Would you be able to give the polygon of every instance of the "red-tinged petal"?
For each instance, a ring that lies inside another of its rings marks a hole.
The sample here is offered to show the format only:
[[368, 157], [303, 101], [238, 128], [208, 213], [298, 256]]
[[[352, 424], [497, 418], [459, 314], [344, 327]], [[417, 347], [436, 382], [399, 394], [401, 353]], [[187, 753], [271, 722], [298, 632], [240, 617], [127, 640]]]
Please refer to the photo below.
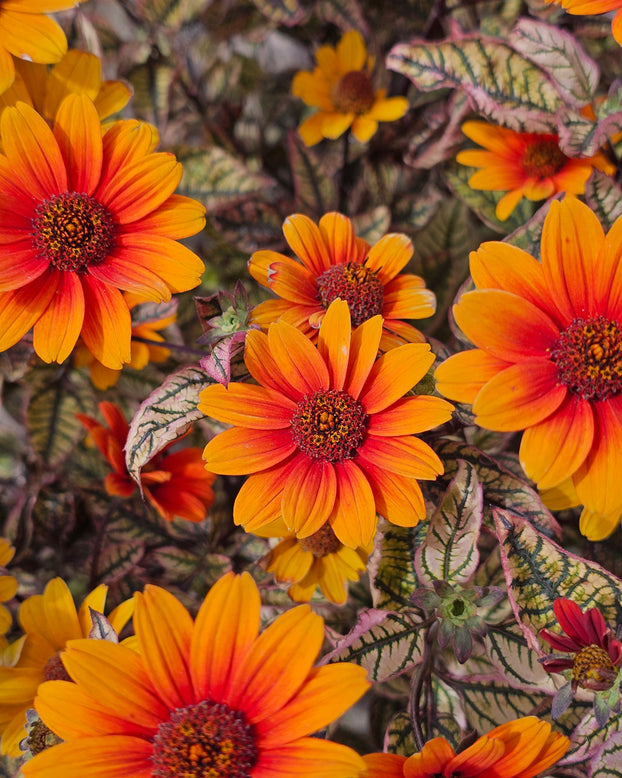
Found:
[[273, 357], [267, 335], [256, 330], [248, 332], [245, 342], [245, 364], [252, 377], [261, 385], [285, 395], [298, 402], [305, 393], [296, 389], [282, 376], [281, 370]]
[[204, 449], [203, 457], [205, 461], [205, 467], [211, 472], [226, 475], [241, 475], [259, 472], [277, 465], [297, 450], [290, 430], [261, 430], [241, 428], [232, 428], [221, 433], [211, 440]]
[[71, 94], [63, 100], [55, 118], [54, 134], [64, 160], [67, 171], [68, 189], [77, 192], [91, 195], [99, 183], [103, 156], [102, 147], [101, 123], [93, 102], [84, 94]]
[[136, 160], [144, 157], [153, 150], [158, 141], [157, 131], [153, 126], [134, 120], [127, 120], [114, 123], [103, 137], [103, 160], [101, 178], [102, 182], [113, 180], [121, 170]]
[[394, 279], [408, 263], [412, 257], [414, 251], [412, 242], [408, 236], [398, 233], [392, 233], [386, 235], [369, 250], [366, 264], [371, 270], [376, 272], [378, 278], [384, 286]]
[[19, 103], [17, 107], [8, 107], [2, 113], [0, 124], [3, 150], [9, 162], [13, 179], [32, 198], [39, 201], [67, 190], [67, 175], [64, 161], [57, 143], [45, 120], [32, 108], [24, 103]]
[[443, 775], [445, 767], [455, 756], [455, 752], [448, 742], [443, 737], [437, 737], [432, 739], [425, 743], [421, 752], [410, 757], [406, 761], [404, 765], [404, 778], [429, 778], [437, 774]]
[[467, 749], [452, 758], [445, 768], [448, 775], [462, 775], [467, 778], [480, 772], [485, 774], [487, 769], [493, 767], [498, 760], [503, 756], [505, 749], [504, 743], [497, 739], [493, 739], [485, 735], [477, 740]]
[[358, 399], [364, 407], [368, 414], [373, 414], [383, 411], [399, 399], [417, 383], [427, 372], [434, 362], [435, 356], [431, 353], [429, 344], [408, 344], [395, 348], [379, 357], [371, 369], [367, 380]]
[[299, 456], [288, 473], [283, 489], [282, 504], [282, 514], [287, 527], [299, 537], [307, 537], [318, 531], [326, 521], [333, 510], [337, 494], [337, 480], [334, 466], [330, 463], [312, 459], [305, 456]]
[[365, 778], [404, 778], [403, 768], [406, 761], [406, 757], [401, 755], [390, 753], [375, 753], [362, 756], [366, 766]]
[[270, 350], [277, 365], [281, 379], [288, 382], [292, 388], [303, 395], [312, 394], [321, 389], [329, 389], [329, 374], [327, 366], [321, 355], [308, 338], [298, 330], [285, 322], [279, 321], [270, 326], [268, 334], [268, 342]]
[[261, 250], [253, 253], [248, 262], [248, 271], [253, 278], [264, 287], [269, 288], [269, 271], [272, 263], [283, 263], [284, 267], [290, 264], [288, 263], [297, 264], [300, 268], [300, 264], [286, 256], [278, 252], [270, 250]]
[[541, 422], [526, 429], [523, 435], [520, 448], [520, 458], [521, 464], [527, 475], [538, 484], [538, 489], [548, 489], [556, 486], [574, 473], [585, 459], [591, 448], [594, 435], [594, 419], [590, 403], [570, 394], [553, 415]]
[[76, 273], [58, 271], [58, 284], [55, 295], [46, 309], [34, 325], [33, 345], [36, 352], [42, 360], [49, 363], [53, 361], [61, 363], [71, 354], [80, 334], [84, 318], [84, 296], [80, 277]]
[[382, 334], [383, 321], [381, 316], [375, 316], [360, 324], [351, 334], [348, 370], [344, 389], [352, 397], [357, 400], [367, 381], [376, 359]]
[[622, 217], [619, 217], [614, 223], [606, 236], [595, 264], [594, 275], [594, 297], [596, 306], [600, 313], [614, 320], [622, 320], [622, 263], [620, 259], [622, 255]]
[[584, 615], [579, 605], [572, 600], [565, 598], [557, 598], [553, 604], [553, 609], [558, 622], [564, 631], [576, 644], [582, 648], [590, 644], [590, 637], [586, 632], [584, 622]]
[[200, 282], [204, 268], [204, 264], [197, 255], [185, 246], [164, 236], [134, 232], [121, 234], [117, 239], [114, 254], [128, 264], [138, 264], [160, 277], [172, 292], [183, 292], [196, 287]]
[[528, 301], [511, 293], [499, 290], [489, 289], [465, 293], [453, 310], [456, 321], [462, 330], [477, 347], [500, 359], [510, 362], [523, 362], [536, 357], [543, 358], [559, 339], [559, 330], [547, 314]]
[[304, 266], [312, 272], [316, 277], [322, 274], [331, 264], [330, 254], [318, 227], [311, 219], [301, 214], [295, 214], [288, 217], [283, 224], [283, 233], [290, 247], [300, 259]]
[[281, 393], [265, 387], [239, 383], [230, 383], [226, 388], [220, 384], [214, 384], [209, 386], [200, 393], [198, 409], [205, 414], [222, 422], [240, 427], [265, 430], [290, 428], [292, 416], [296, 410], [296, 404]]
[[276, 261], [271, 264], [268, 273], [268, 286], [277, 295], [293, 304], [310, 305], [318, 305], [317, 298], [317, 288], [315, 282], [315, 277], [298, 262], [287, 258], [287, 262]]
[[348, 366], [350, 351], [351, 329], [351, 321], [349, 309], [347, 302], [340, 300], [335, 300], [329, 307], [322, 321], [318, 336], [318, 350], [328, 367], [329, 375], [329, 384], [332, 389], [340, 390], [344, 388]]
[[618, 475], [622, 470], [622, 397], [619, 395], [606, 401], [596, 402], [592, 404], [596, 424], [592, 449], [573, 477], [578, 498], [585, 507], [592, 512], [606, 515], [622, 509], [622, 482]]
[[111, 735], [63, 743], [43, 751], [22, 766], [23, 775], [35, 778], [58, 778], [62, 774], [63, 778], [127, 778], [151, 778], [153, 766], [152, 762], [153, 746], [150, 741], [141, 738], [122, 735]]
[[369, 463], [394, 474], [411, 478], [428, 480], [433, 479], [443, 472], [443, 465], [438, 457], [428, 444], [413, 436], [404, 436], [387, 438], [383, 437], [369, 436], [358, 450], [358, 454], [364, 467]]
[[297, 694], [304, 684], [321, 647], [324, 637], [324, 628], [322, 619], [311, 611], [308, 605], [301, 605], [280, 615], [257, 639], [252, 648], [232, 671], [231, 681], [225, 701], [230, 707], [243, 711], [249, 723], [255, 724], [272, 716]]
[[340, 716], [360, 699], [370, 686], [365, 668], [349, 663], [340, 663], [313, 669], [298, 693], [273, 715], [256, 723], [256, 728], [262, 747], [269, 748], [293, 741], [323, 728]]
[[47, 308], [54, 296], [59, 282], [59, 273], [48, 268], [40, 277], [23, 287], [0, 295], [0, 351], [4, 351], [14, 345], [30, 330]]
[[367, 434], [387, 437], [415, 434], [432, 429], [450, 420], [453, 412], [453, 406], [449, 403], [436, 397], [426, 395], [403, 397], [385, 410], [370, 417], [367, 426]]
[[367, 545], [373, 537], [377, 523], [375, 502], [372, 490], [365, 473], [350, 459], [334, 465], [337, 481], [337, 494], [333, 512], [329, 519], [331, 527], [339, 540], [348, 547], [355, 548]]
[[377, 513], [393, 524], [406, 527], [416, 526], [419, 521], [426, 518], [426, 509], [421, 488], [416, 480], [391, 473], [367, 460], [363, 461], [359, 456], [359, 463], [366, 475], [371, 486], [375, 501]]
[[147, 585], [142, 593], [135, 594], [136, 603], [133, 622], [146, 672], [154, 688], [158, 690], [159, 698], [172, 710], [195, 702], [190, 671], [190, 647], [193, 631], [193, 622], [187, 610], [172, 594], [157, 586]]
[[595, 265], [599, 251], [604, 241], [603, 230], [594, 212], [587, 206], [575, 198], [567, 196], [562, 202], [553, 201], [544, 222], [541, 247], [542, 264], [549, 289], [549, 294], [568, 321], [601, 312], [594, 309], [594, 287]]
[[291, 743], [282, 745], [275, 749], [262, 751], [252, 771], [253, 778], [290, 778], [295, 775], [304, 778], [351, 778], [362, 774], [365, 767], [363, 760], [356, 752], [347, 746], [319, 738], [303, 738]]
[[342, 214], [335, 212], [331, 212], [324, 215], [319, 221], [319, 229], [329, 253], [331, 265], [344, 264], [355, 259], [358, 253], [354, 228], [350, 219]]
[[115, 439], [123, 446], [125, 443], [129, 429], [129, 425], [123, 413], [118, 406], [111, 402], [104, 401], [99, 404], [99, 409]]
[[116, 289], [105, 285], [85, 273], [81, 276], [85, 302], [85, 313], [83, 327], [81, 334], [86, 345], [99, 362], [112, 369], [119, 369], [131, 359], [131, 319], [127, 303], [120, 292]]
[[480, 349], [475, 349], [457, 353], [450, 357], [437, 368], [434, 375], [437, 389], [441, 394], [460, 402], [473, 403], [481, 389], [495, 376], [510, 366], [508, 362], [499, 359]]
[[[162, 301], [168, 302], [172, 296], [168, 287], [159, 276], [147, 269], [127, 261], [124, 250], [113, 249], [113, 254], [107, 257], [105, 261], [89, 266], [89, 272], [90, 276], [105, 285], [140, 295], [145, 301], [149, 300], [158, 303]], [[116, 252], [120, 256], [115, 256]]]
[[235, 501], [233, 511], [234, 524], [243, 526], [249, 532], [259, 533], [261, 529], [280, 517], [282, 513], [281, 506], [284, 486], [287, 476], [297, 457], [295, 456], [282, 463], [255, 475], [250, 475], [240, 489]]
[[231, 675], [252, 650], [259, 633], [261, 601], [257, 587], [248, 572], [238, 576], [228, 573], [212, 586], [197, 615], [192, 638], [190, 658], [192, 676], [196, 700], [206, 699], [223, 700], [229, 695]]
[[477, 423], [486, 428], [501, 431], [514, 431], [528, 428], [545, 420], [558, 409], [567, 394], [567, 387], [557, 383], [557, 368], [550, 360], [534, 360], [511, 366], [493, 377], [479, 392], [472, 408], [477, 417]]
[[[40, 277], [49, 268], [49, 260], [39, 257], [33, 249], [32, 240], [28, 239], [11, 242], [0, 247], [0, 292], [7, 292], [24, 286]], [[4, 233], [3, 224], [0, 228]]]
[[174, 240], [189, 237], [201, 231], [205, 225], [205, 209], [203, 205], [192, 198], [177, 194], [172, 194], [167, 200], [144, 217], [124, 226], [125, 230], [164, 236]]

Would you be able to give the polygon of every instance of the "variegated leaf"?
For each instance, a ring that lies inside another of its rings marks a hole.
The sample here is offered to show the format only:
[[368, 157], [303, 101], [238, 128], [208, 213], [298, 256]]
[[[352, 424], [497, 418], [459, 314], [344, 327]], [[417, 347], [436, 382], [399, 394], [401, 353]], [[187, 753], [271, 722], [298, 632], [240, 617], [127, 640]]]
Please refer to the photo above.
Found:
[[590, 763], [590, 767], [589, 778], [622, 778], [622, 732], [618, 732], [607, 739], [592, 759]]
[[483, 641], [489, 658], [492, 664], [497, 670], [500, 678], [504, 680], [513, 688], [554, 695], [558, 687], [564, 683], [562, 678], [558, 684], [554, 681], [553, 676], [545, 671], [538, 659], [538, 653], [529, 648], [520, 628], [514, 620], [504, 625], [492, 626]]
[[416, 743], [414, 738], [412, 722], [410, 717], [406, 712], [401, 712], [396, 714], [390, 722], [385, 734], [384, 743], [384, 748], [390, 752], [408, 757], [417, 751]]
[[515, 130], [550, 131], [554, 124], [554, 114], [562, 103], [559, 92], [543, 69], [521, 56], [503, 39], [477, 34], [436, 42], [420, 39], [395, 45], [387, 57], [387, 67], [406, 76], [423, 92], [446, 88], [459, 88], [465, 91], [478, 111], [491, 120]]
[[571, 740], [570, 748], [564, 758], [560, 761], [560, 765], [568, 765], [580, 763], [596, 755], [610, 740], [622, 732], [622, 718], [619, 714], [611, 716], [603, 728], [599, 728], [596, 723], [592, 709], [591, 703], [584, 703], [584, 715], [569, 735]]
[[615, 220], [622, 215], [622, 187], [611, 177], [595, 169], [585, 185], [585, 198], [587, 203], [595, 212], [605, 229], [609, 229]]
[[482, 733], [513, 719], [529, 715], [546, 699], [544, 695], [512, 688], [509, 684], [487, 680], [483, 681], [471, 680], [465, 678], [460, 681], [457, 687], [462, 697], [469, 725]]
[[317, 0], [314, 6], [314, 11], [318, 18], [324, 21], [335, 25], [344, 31], [355, 29], [359, 31], [364, 38], [369, 37], [369, 26], [364, 17], [359, 4], [357, 0]]
[[424, 637], [420, 622], [414, 611], [395, 613], [377, 610], [370, 610], [362, 613], [356, 626], [341, 640], [337, 643], [333, 651], [323, 658], [322, 663], [342, 661], [354, 662], [367, 670], [369, 679], [376, 682], [385, 681], [410, 669], [421, 660], [421, 649]]
[[415, 570], [423, 585], [430, 585], [437, 579], [454, 583], [464, 583], [470, 579], [476, 570], [479, 560], [479, 553], [477, 547], [483, 512], [482, 499], [482, 488], [478, 481], [475, 467], [463, 461], [458, 461], [458, 470], [448, 487], [439, 506], [430, 519], [425, 540], [417, 550], [415, 556]]
[[618, 624], [622, 615], [622, 582], [598, 564], [586, 560], [564, 549], [535, 529], [528, 521], [509, 511], [492, 508], [500, 544], [508, 591], [517, 620], [521, 622], [529, 646], [536, 650], [540, 649], [537, 636], [541, 629], [547, 628], [560, 631], [553, 610], [553, 604], [556, 598], [568, 596], [582, 608], [597, 607], [610, 624]]
[[97, 575], [98, 579], [113, 583], [132, 572], [141, 560], [144, 554], [144, 543], [140, 540], [129, 540], [105, 546], [97, 558]]
[[183, 434], [191, 423], [204, 416], [198, 409], [199, 395], [202, 389], [213, 383], [202, 369], [193, 365], [182, 368], [169, 376], [162, 385], [153, 391], [141, 405], [131, 422], [125, 449], [128, 472], [136, 482], [140, 483], [140, 469], [170, 442]]
[[366, 213], [360, 214], [352, 219], [356, 235], [368, 242], [372, 246], [380, 240], [384, 235], [388, 233], [391, 221], [391, 212], [386, 206], [381, 205]]
[[288, 143], [290, 162], [293, 178], [295, 197], [294, 210], [298, 210], [317, 220], [325, 213], [337, 207], [337, 192], [335, 181], [329, 177], [323, 169], [318, 155], [313, 149], [306, 146], [296, 131], [292, 131], [289, 136]]
[[300, 4], [299, 0], [253, 0], [254, 4], [261, 13], [273, 22], [277, 24], [283, 24], [287, 26], [293, 26], [300, 23], [304, 18], [306, 14], [304, 7]]
[[370, 559], [369, 570], [374, 607], [379, 609], [396, 610], [412, 607], [411, 595], [421, 584], [417, 577], [414, 567], [414, 558], [415, 550], [425, 537], [427, 529], [425, 523], [421, 523], [414, 527], [407, 528], [386, 524], [384, 530], [376, 535], [377, 550]]
[[550, 208], [551, 202], [556, 198], [551, 198], [544, 203], [533, 215], [530, 219], [526, 220], [523, 224], [506, 237], [504, 241], [516, 246], [522, 249], [536, 258], [540, 257], [541, 238], [544, 220]]

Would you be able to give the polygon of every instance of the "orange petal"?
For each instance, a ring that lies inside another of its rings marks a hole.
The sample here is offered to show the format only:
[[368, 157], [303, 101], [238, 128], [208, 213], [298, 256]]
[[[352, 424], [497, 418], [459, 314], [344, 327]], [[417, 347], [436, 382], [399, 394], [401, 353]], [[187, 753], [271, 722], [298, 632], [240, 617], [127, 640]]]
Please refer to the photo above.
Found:
[[423, 280], [417, 276], [408, 274], [403, 274], [394, 279], [385, 286], [384, 303], [382, 314], [385, 318], [396, 319], [417, 319], [432, 316], [436, 309], [436, 296], [432, 291], [425, 288]]
[[563, 401], [567, 393], [567, 387], [557, 383], [557, 368], [550, 360], [535, 360], [513, 365], [493, 377], [480, 391], [473, 405], [477, 423], [486, 428], [501, 431], [514, 431], [524, 429], [541, 422], [554, 413]]
[[348, 30], [342, 37], [337, 45], [336, 49], [337, 59], [342, 73], [346, 73], [349, 71], [355, 71], [362, 70], [366, 64], [367, 54], [365, 44], [361, 35], [357, 30]]
[[391, 753], [373, 753], [362, 756], [366, 766], [365, 778], [404, 778], [403, 768], [407, 757]]
[[268, 286], [276, 295], [293, 303], [304, 305], [318, 305], [317, 292], [315, 276], [298, 262], [284, 257], [283, 260], [275, 261], [271, 263], [267, 273]]
[[369, 250], [367, 266], [376, 273], [383, 286], [396, 277], [412, 258], [414, 250], [412, 242], [407, 235], [396, 233], [386, 235]]
[[388, 437], [414, 434], [429, 430], [446, 422], [451, 418], [453, 411], [453, 405], [439, 398], [426, 395], [402, 398], [385, 410], [370, 417], [367, 426], [368, 434]]
[[105, 285], [140, 295], [143, 301], [152, 301], [157, 303], [170, 300], [171, 294], [169, 288], [160, 277], [150, 270], [128, 260], [128, 254], [122, 249], [114, 248], [113, 253], [100, 263], [91, 265], [89, 269], [89, 275], [93, 278]]
[[131, 318], [127, 304], [121, 293], [117, 289], [106, 286], [86, 273], [81, 276], [85, 302], [85, 314], [81, 335], [88, 348], [99, 362], [112, 369], [119, 369], [131, 359]]
[[570, 394], [562, 404], [549, 418], [525, 430], [520, 447], [520, 462], [528, 477], [537, 482], [539, 489], [548, 489], [556, 486], [571, 476], [584, 461], [592, 446], [594, 434], [594, 418], [590, 403]]
[[99, 182], [103, 156], [102, 147], [101, 123], [93, 102], [84, 94], [70, 94], [63, 101], [55, 116], [54, 134], [66, 165], [68, 180], [68, 189], [89, 195], [93, 193]]
[[152, 762], [153, 746], [151, 742], [141, 738], [122, 735], [113, 735], [63, 743], [43, 751], [22, 766], [23, 775], [35, 778], [58, 778], [60, 773], [65, 778], [83, 778], [87, 775], [91, 778], [126, 778], [130, 775], [134, 778], [151, 778], [153, 766]]
[[421, 488], [415, 479], [401, 476], [391, 472], [387, 472], [384, 468], [378, 466], [368, 460], [359, 463], [366, 474], [372, 489], [376, 505], [377, 512], [388, 521], [396, 525], [406, 527], [415, 526], [426, 517], [426, 509]]
[[[37, 63], [49, 63], [58, 62], [67, 51], [67, 43], [65, 35], [59, 25], [50, 18], [24, 7], [23, 2], [20, 7], [3, 3], [2, 38], [2, 47], [7, 49], [16, 57], [22, 58], [26, 57]], [[48, 4], [46, 10], [57, 10], [55, 4]]]
[[75, 605], [70, 591], [66, 583], [60, 578], [53, 578], [46, 586], [42, 595], [35, 595], [24, 601], [20, 607], [19, 620], [23, 629], [26, 633], [42, 635], [56, 650], [62, 649], [68, 640], [83, 637]]
[[265, 333], [254, 330], [247, 333], [245, 344], [245, 364], [251, 375], [259, 384], [286, 395], [298, 403], [304, 394], [291, 386], [282, 375], [281, 370], [273, 357], [267, 335]]
[[294, 456], [284, 462], [255, 475], [250, 475], [240, 489], [235, 501], [233, 511], [234, 524], [243, 526], [248, 532], [260, 532], [261, 528], [269, 524], [282, 515], [281, 505], [284, 487], [288, 474], [298, 457]]
[[433, 479], [443, 472], [443, 466], [439, 458], [427, 443], [413, 436], [404, 436], [387, 438], [383, 437], [369, 436], [357, 453], [364, 467], [369, 463], [394, 474], [404, 476], [408, 478]]
[[349, 361], [345, 389], [354, 399], [358, 399], [362, 389], [367, 381], [376, 359], [381, 338], [383, 321], [381, 316], [375, 316], [361, 324], [351, 333]]
[[159, 276], [172, 292], [181, 292], [190, 290], [199, 284], [204, 270], [204, 264], [197, 255], [185, 246], [165, 236], [132, 232], [118, 235], [113, 255], [130, 265], [134, 263], [143, 267]]
[[282, 514], [287, 527], [299, 537], [307, 537], [318, 531], [327, 520], [334, 507], [337, 494], [337, 482], [334, 466], [330, 463], [301, 455], [296, 458], [284, 484], [282, 500]]
[[45, 311], [53, 298], [59, 281], [59, 273], [48, 268], [40, 277], [23, 287], [0, 295], [0, 352], [8, 349], [20, 340], [33, 326]]
[[297, 407], [295, 403], [281, 393], [265, 387], [239, 383], [230, 383], [226, 388], [220, 384], [211, 385], [201, 392], [198, 407], [205, 414], [225, 423], [247, 428], [268, 430], [273, 429], [286, 429], [291, 427], [291, 419]]
[[274, 359], [278, 367], [279, 374], [291, 387], [302, 395], [312, 394], [320, 389], [329, 389], [329, 374], [327, 366], [321, 355], [308, 338], [298, 330], [285, 322], [279, 321], [270, 326], [268, 334], [268, 343]]
[[358, 252], [356, 238], [353, 225], [350, 219], [342, 214], [335, 212], [326, 213], [320, 220], [318, 227], [329, 252], [331, 265], [344, 264], [356, 259]]
[[205, 225], [205, 209], [203, 205], [194, 199], [177, 194], [172, 194], [167, 200], [145, 216], [125, 226], [125, 230], [164, 236], [173, 239], [178, 239], [188, 237], [201, 231]]
[[203, 457], [205, 461], [205, 467], [211, 472], [226, 475], [241, 475], [259, 472], [277, 465], [297, 450], [290, 430], [261, 430], [241, 428], [232, 428], [221, 433], [211, 440], [204, 449]]
[[351, 322], [349, 308], [347, 302], [337, 299], [331, 303], [322, 321], [318, 336], [318, 350], [328, 368], [329, 374], [329, 384], [332, 389], [340, 390], [344, 388], [349, 359], [351, 334]]
[[344, 545], [354, 548], [367, 545], [373, 537], [376, 527], [376, 510], [374, 496], [368, 480], [363, 471], [350, 459], [334, 465], [337, 481], [337, 494], [333, 512], [329, 519], [331, 527], [337, 537]]
[[445, 766], [455, 757], [455, 753], [449, 743], [443, 737], [437, 737], [432, 739], [425, 743], [421, 751], [407, 759], [404, 765], [404, 778], [428, 778], [433, 775], [437, 774], [443, 774]]
[[304, 778], [349, 778], [363, 774], [365, 764], [360, 756], [352, 749], [344, 745], [319, 738], [314, 737], [301, 739], [270, 750], [262, 750], [257, 763], [253, 768], [253, 778], [288, 778], [292, 776], [300, 776]]
[[80, 334], [84, 318], [85, 304], [80, 277], [77, 273], [58, 271], [58, 286], [55, 295], [46, 309], [34, 325], [33, 345], [38, 356], [44, 361], [49, 363], [53, 361], [62, 362], [71, 354]]
[[295, 214], [288, 217], [283, 224], [283, 233], [290, 247], [300, 259], [304, 266], [312, 272], [316, 277], [320, 275], [331, 266], [330, 254], [318, 227], [310, 218], [301, 214]]
[[501, 360], [480, 349], [474, 349], [457, 353], [450, 357], [437, 368], [434, 375], [437, 389], [441, 394], [460, 402], [473, 403], [479, 392], [486, 383], [503, 370], [510, 366], [510, 363]]
[[395, 348], [379, 357], [372, 367], [359, 399], [368, 414], [374, 414], [384, 410], [400, 398], [416, 384], [423, 377], [434, 362], [435, 356], [431, 353], [429, 344], [408, 344]]

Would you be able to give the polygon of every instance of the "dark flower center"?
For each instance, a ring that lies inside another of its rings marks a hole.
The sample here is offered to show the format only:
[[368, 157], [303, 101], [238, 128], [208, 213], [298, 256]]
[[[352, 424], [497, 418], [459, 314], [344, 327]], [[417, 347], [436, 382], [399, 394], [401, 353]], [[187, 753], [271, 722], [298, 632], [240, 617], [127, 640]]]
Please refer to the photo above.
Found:
[[300, 401], [291, 421], [292, 432], [295, 443], [303, 453], [314, 459], [319, 459], [332, 463], [354, 458], [365, 437], [367, 415], [362, 405], [345, 392], [340, 390], [319, 390], [310, 396], [306, 396]]
[[326, 310], [335, 299], [339, 298], [346, 301], [350, 310], [352, 326], [356, 327], [372, 317], [382, 313], [384, 301], [383, 286], [375, 273], [366, 266], [356, 262], [350, 262], [332, 266], [322, 273], [317, 280], [319, 301]]
[[532, 142], [525, 150], [522, 161], [522, 166], [527, 176], [542, 179], [550, 177], [558, 173], [564, 166], [569, 159], [559, 148], [557, 138], [546, 138]]
[[300, 545], [305, 551], [309, 551], [316, 557], [323, 557], [338, 552], [342, 547], [342, 543], [339, 541], [328, 522], [326, 522], [317, 532], [306, 538], [300, 540]]
[[610, 320], [603, 316], [588, 319], [576, 319], [561, 334], [557, 343], [550, 351], [550, 357], [557, 367], [557, 380], [571, 391], [586, 400], [603, 400], [622, 391], [622, 328], [618, 322]]
[[374, 104], [375, 97], [373, 87], [368, 75], [363, 71], [351, 71], [342, 76], [332, 89], [331, 97], [335, 110], [340, 113], [349, 113], [362, 114], [368, 112]]
[[172, 713], [168, 721], [161, 724], [153, 741], [153, 764], [152, 777], [157, 778], [248, 778], [259, 757], [254, 730], [246, 721], [244, 715], [223, 704], [206, 700], [197, 704], [178, 709]]
[[59, 680], [72, 681], [72, 679], [65, 668], [60, 656], [60, 652], [57, 652], [48, 659], [43, 671], [44, 678], [46, 681], [51, 680]]
[[83, 272], [91, 265], [101, 263], [109, 255], [115, 244], [116, 227], [112, 216], [102, 204], [88, 195], [75, 192], [67, 192], [42, 201], [35, 211], [32, 236], [35, 249], [40, 257], [48, 260], [52, 266], [59, 270], [78, 272]]
[[577, 653], [574, 659], [572, 669], [573, 682], [580, 687], [597, 691], [611, 688], [616, 677], [617, 673], [607, 651], [598, 645], [590, 645]]

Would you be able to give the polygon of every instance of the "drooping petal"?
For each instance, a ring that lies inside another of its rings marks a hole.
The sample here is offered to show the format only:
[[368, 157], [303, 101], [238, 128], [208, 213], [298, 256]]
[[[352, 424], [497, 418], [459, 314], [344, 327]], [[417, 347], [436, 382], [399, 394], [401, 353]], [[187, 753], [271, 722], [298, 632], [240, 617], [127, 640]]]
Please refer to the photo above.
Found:
[[300, 455], [296, 460], [288, 474], [283, 490], [282, 505], [283, 518], [289, 530], [294, 532], [298, 537], [307, 537], [318, 531], [326, 521], [333, 510], [337, 494], [337, 480], [334, 466], [330, 463]]
[[99, 362], [112, 369], [119, 369], [131, 359], [131, 318], [127, 304], [121, 293], [116, 289], [105, 285], [85, 273], [81, 277], [85, 303], [85, 313], [81, 335], [88, 348]]
[[61, 363], [71, 354], [78, 339], [83, 325], [85, 308], [82, 284], [78, 274], [71, 272], [58, 271], [58, 284], [55, 295], [46, 309], [34, 324], [33, 343], [36, 352], [41, 359], [48, 363], [54, 361]]

